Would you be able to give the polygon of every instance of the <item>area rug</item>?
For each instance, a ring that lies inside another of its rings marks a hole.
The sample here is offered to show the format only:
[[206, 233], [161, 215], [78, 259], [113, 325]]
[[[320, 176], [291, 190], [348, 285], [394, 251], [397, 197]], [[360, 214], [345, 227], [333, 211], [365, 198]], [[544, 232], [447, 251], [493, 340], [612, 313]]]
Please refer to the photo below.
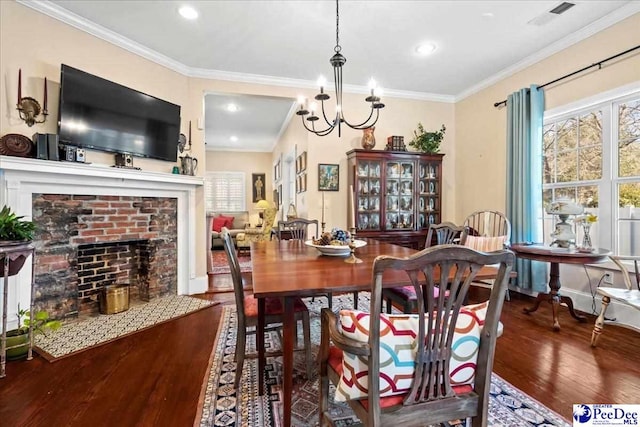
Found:
[[[206, 427], [215, 426], [236, 426], [279, 427], [282, 423], [282, 390], [278, 380], [282, 375], [282, 361], [280, 357], [268, 358], [264, 375], [267, 390], [263, 396], [258, 396], [258, 368], [256, 359], [245, 360], [239, 393], [234, 389], [235, 369], [234, 355], [236, 338], [236, 306], [224, 306], [217, 338], [211, 355], [209, 371], [204, 381], [194, 426]], [[504, 426], [569, 427], [569, 423], [559, 415], [508, 383], [494, 373], [492, 378], [488, 426]], [[305, 363], [303, 355], [300, 351], [295, 356], [292, 426], [309, 427], [318, 425], [318, 380], [317, 371], [310, 380], [304, 379]], [[331, 402], [329, 410], [336, 426], [362, 426], [347, 404]], [[310, 311], [313, 352], [317, 356], [320, 334], [320, 309], [326, 306], [326, 299], [312, 301], [305, 299]], [[352, 307], [352, 296], [334, 296], [333, 302], [334, 310]], [[266, 352], [278, 349], [280, 344], [275, 332], [265, 336]], [[362, 291], [359, 295], [359, 308], [369, 307], [368, 293]], [[247, 352], [255, 352], [255, 340], [249, 339], [247, 343]], [[332, 386], [330, 393], [335, 393]]]
[[135, 306], [124, 312], [110, 315], [101, 315], [85, 320], [66, 323], [58, 330], [50, 332], [46, 336], [41, 334], [35, 335], [34, 349], [46, 359], [52, 362], [88, 349], [93, 347], [98, 346], [165, 322], [220, 303], [188, 296], [172, 295], [154, 299], [150, 302]]
[[[230, 274], [230, 270], [227, 258], [224, 250], [210, 250], [211, 264], [211, 271], [208, 272], [211, 274]], [[251, 260], [250, 256], [238, 256], [239, 264], [240, 262], [241, 272], [252, 272], [252, 267]]]

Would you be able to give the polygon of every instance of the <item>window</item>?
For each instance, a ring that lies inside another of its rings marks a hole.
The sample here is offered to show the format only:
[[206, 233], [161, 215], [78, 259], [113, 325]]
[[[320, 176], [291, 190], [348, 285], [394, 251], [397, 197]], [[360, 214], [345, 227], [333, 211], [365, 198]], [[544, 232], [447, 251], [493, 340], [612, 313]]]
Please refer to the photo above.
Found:
[[205, 176], [205, 206], [207, 212], [237, 212], [246, 210], [246, 197], [245, 174], [242, 172], [208, 172]]
[[[632, 89], [624, 89], [624, 94], [603, 94], [599, 100], [592, 99], [580, 105], [575, 105], [560, 113], [546, 112], [543, 133], [543, 200], [545, 205], [560, 197], [569, 197], [585, 207], [585, 212], [597, 215], [599, 220], [591, 228], [591, 237], [594, 246], [608, 248], [621, 255], [640, 255], [640, 90], [637, 86]], [[545, 242], [551, 243], [549, 235], [557, 218], [544, 214]], [[583, 236], [582, 229], [576, 229], [576, 242], [580, 244]]]

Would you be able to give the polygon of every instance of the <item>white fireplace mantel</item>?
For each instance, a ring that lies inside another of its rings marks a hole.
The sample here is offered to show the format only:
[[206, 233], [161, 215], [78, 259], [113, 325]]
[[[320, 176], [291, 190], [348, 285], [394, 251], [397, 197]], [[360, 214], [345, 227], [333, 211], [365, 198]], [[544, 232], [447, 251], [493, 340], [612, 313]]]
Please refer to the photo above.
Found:
[[[153, 172], [89, 164], [0, 156], [0, 206], [7, 205], [17, 214], [32, 219], [32, 195], [36, 193], [51, 194], [106, 195], [176, 198], [178, 207], [177, 218], [177, 241], [178, 279], [177, 288], [178, 294], [191, 294], [204, 291], [197, 286], [196, 269], [196, 188], [204, 184], [204, 178], [157, 172]], [[19, 302], [21, 307], [28, 307], [30, 299], [30, 270], [30, 264], [9, 281], [8, 314], [11, 318]]]

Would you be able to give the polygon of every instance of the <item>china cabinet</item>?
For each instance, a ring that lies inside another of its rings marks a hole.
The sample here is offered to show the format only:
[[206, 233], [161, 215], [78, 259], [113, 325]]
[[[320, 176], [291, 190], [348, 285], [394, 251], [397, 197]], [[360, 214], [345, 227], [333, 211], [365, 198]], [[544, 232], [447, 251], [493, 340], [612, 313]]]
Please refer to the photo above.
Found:
[[347, 152], [348, 166], [348, 188], [353, 191], [354, 215], [357, 236], [373, 238], [418, 249], [423, 249], [429, 224], [442, 222], [442, 162], [443, 154], [427, 154], [414, 152], [398, 151], [366, 150], [357, 149]]

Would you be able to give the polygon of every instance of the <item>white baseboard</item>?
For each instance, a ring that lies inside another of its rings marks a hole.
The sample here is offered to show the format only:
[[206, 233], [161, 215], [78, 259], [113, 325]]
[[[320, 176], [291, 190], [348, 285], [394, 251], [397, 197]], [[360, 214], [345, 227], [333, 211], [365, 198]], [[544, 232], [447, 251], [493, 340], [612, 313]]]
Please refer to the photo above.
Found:
[[206, 292], [209, 287], [209, 280], [207, 276], [201, 276], [194, 279], [189, 280], [189, 288], [187, 291], [187, 295], [202, 294]]
[[208, 290], [208, 276], [201, 276], [190, 280], [188, 286], [187, 295], [199, 294], [204, 293]]

